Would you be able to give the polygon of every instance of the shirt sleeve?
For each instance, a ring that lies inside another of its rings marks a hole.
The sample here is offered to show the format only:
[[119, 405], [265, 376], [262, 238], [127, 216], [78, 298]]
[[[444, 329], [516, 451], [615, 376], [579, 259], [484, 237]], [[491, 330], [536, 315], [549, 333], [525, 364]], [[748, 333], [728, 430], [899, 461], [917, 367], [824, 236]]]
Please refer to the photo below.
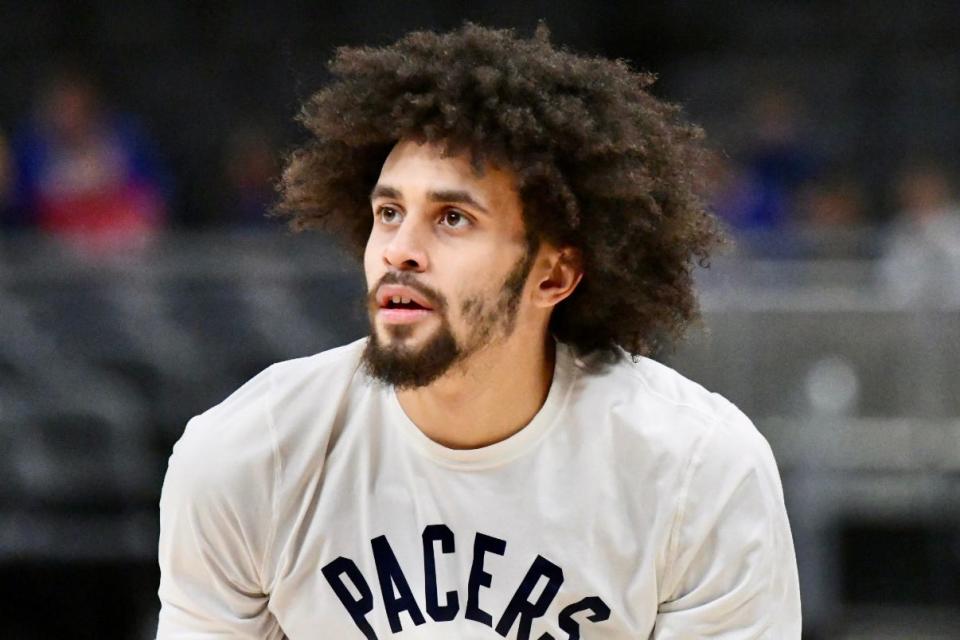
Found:
[[157, 640], [232, 638], [279, 640], [285, 637], [270, 609], [264, 567], [274, 522], [272, 499], [276, 476], [274, 450], [261, 412], [254, 403], [241, 401], [255, 389], [240, 389], [240, 397], [191, 420], [170, 459], [160, 501], [159, 561], [161, 573], [159, 593], [161, 604]]
[[733, 417], [717, 425], [700, 443], [689, 462], [667, 556], [670, 560], [661, 587], [661, 597], [652, 640], [678, 640], [719, 637], [725, 640], [799, 640], [801, 636], [800, 598], [795, 555], [777, 467], [768, 444], [743, 414], [736, 410]]

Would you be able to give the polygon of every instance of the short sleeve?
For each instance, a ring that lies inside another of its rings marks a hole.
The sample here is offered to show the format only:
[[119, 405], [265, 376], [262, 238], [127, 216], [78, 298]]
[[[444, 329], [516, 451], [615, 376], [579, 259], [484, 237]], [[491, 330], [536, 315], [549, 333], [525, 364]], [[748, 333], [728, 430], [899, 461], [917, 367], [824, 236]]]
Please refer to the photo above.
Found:
[[262, 380], [254, 379], [223, 404], [190, 421], [173, 451], [164, 482], [160, 503], [159, 561], [161, 573], [159, 592], [161, 607], [157, 636], [158, 640], [232, 638], [279, 640], [285, 636], [268, 607], [270, 596], [266, 593], [265, 558], [272, 534], [273, 512], [272, 497], [276, 481], [274, 451], [265, 414], [258, 397]]
[[735, 409], [733, 417], [715, 426], [700, 442], [689, 463], [668, 551], [669, 561], [661, 587], [659, 608], [653, 635], [654, 640], [676, 640], [702, 638], [721, 638], [727, 640], [800, 640], [801, 618], [796, 560], [777, 467], [768, 444], [744, 415]]

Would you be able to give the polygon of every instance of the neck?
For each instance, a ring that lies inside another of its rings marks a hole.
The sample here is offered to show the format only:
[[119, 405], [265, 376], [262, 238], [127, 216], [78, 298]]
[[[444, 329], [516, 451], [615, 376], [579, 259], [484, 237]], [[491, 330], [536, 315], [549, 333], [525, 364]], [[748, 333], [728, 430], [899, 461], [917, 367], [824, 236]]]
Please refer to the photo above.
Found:
[[464, 362], [427, 387], [396, 392], [403, 410], [425, 435], [442, 445], [456, 449], [470, 449], [489, 445], [505, 439], [519, 431], [529, 423], [544, 404], [553, 378], [555, 347], [552, 337], [519, 335], [517, 331], [507, 340], [487, 347], [473, 354]]

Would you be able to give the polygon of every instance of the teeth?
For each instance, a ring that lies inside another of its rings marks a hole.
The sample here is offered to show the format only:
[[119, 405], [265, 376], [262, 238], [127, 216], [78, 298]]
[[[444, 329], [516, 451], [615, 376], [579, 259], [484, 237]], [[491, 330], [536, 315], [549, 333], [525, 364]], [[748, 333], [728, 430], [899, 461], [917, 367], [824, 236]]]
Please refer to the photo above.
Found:
[[392, 301], [394, 304], [398, 304], [401, 303], [401, 297], [399, 296], [393, 296]]
[[400, 299], [403, 304], [409, 304], [411, 301], [411, 299], [406, 297], [404, 297]]

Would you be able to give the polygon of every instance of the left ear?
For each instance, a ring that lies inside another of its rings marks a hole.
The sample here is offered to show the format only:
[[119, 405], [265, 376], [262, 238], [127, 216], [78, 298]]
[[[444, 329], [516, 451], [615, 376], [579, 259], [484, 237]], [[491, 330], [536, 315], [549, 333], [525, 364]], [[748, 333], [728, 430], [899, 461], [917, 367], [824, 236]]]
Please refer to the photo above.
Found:
[[541, 245], [541, 254], [537, 271], [536, 287], [533, 294], [535, 304], [541, 308], [552, 308], [571, 295], [580, 282], [583, 276], [583, 259], [581, 251], [575, 247], [567, 246], [557, 248], [550, 245]]

